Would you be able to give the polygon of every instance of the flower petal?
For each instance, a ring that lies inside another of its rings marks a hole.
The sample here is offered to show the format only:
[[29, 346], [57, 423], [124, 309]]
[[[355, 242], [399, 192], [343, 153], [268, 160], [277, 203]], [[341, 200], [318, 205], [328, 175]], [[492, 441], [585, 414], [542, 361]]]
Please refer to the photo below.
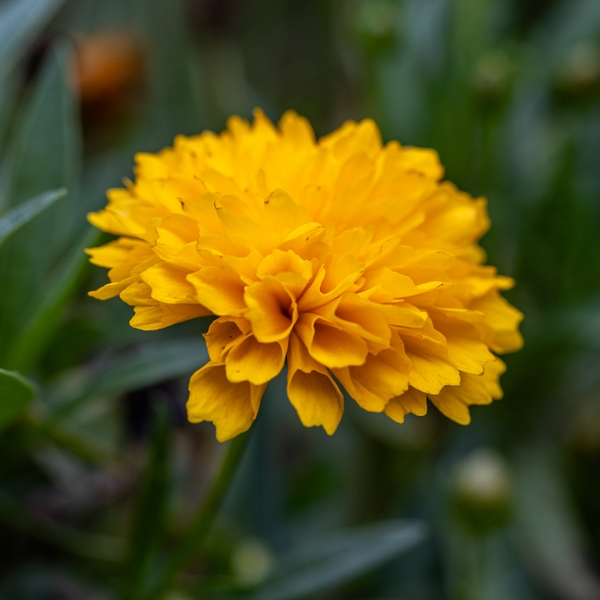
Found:
[[385, 411], [386, 415], [398, 423], [403, 423], [406, 414], [414, 414], [418, 416], [424, 416], [427, 412], [427, 399], [424, 393], [410, 386], [402, 395], [393, 398], [386, 404]]
[[294, 333], [290, 338], [290, 345], [288, 355], [288, 378], [287, 391], [290, 402], [296, 409], [300, 419], [305, 426], [322, 426], [330, 436], [335, 432], [343, 414], [343, 396], [327, 370], [311, 358], [306, 348]]
[[221, 442], [226, 441], [249, 429], [257, 414], [266, 385], [255, 386], [247, 382], [239, 383], [232, 383], [227, 379], [224, 365], [218, 365], [211, 362], [200, 369], [191, 378], [189, 388], [190, 394], [187, 404], [188, 419], [192, 422], [210, 421], [215, 425], [217, 439]]
[[220, 317], [211, 323], [207, 333], [204, 334], [209, 355], [212, 361], [216, 363], [223, 363], [228, 352], [246, 336], [251, 330], [250, 323], [245, 319], [241, 317]]
[[331, 368], [340, 368], [352, 365], [363, 365], [368, 353], [368, 347], [365, 341], [359, 336], [343, 329], [313, 313], [303, 313], [296, 324], [295, 331], [306, 347], [312, 358], [324, 366]]
[[187, 276], [187, 280], [195, 287], [197, 300], [216, 315], [236, 315], [246, 308], [244, 300], [244, 283], [236, 272], [229, 268], [209, 266]]
[[248, 335], [245, 339], [234, 345], [226, 357], [226, 374], [229, 381], [234, 382], [248, 381], [253, 384], [258, 385], [266, 383], [278, 375], [284, 365], [288, 343], [287, 339], [277, 342], [264, 344], [257, 341], [253, 335]]
[[411, 363], [403, 350], [402, 343], [398, 337], [399, 347], [384, 349], [376, 355], [369, 354], [363, 366], [334, 369], [333, 373], [349, 394], [363, 409], [376, 412], [382, 412], [391, 398], [398, 396], [405, 392], [408, 387], [408, 379]]
[[244, 293], [244, 299], [248, 309], [245, 314], [246, 318], [251, 322], [253, 333], [260, 342], [265, 343], [277, 342], [288, 337], [298, 317], [298, 311], [294, 298], [282, 283], [271, 276], [263, 280], [247, 287]]

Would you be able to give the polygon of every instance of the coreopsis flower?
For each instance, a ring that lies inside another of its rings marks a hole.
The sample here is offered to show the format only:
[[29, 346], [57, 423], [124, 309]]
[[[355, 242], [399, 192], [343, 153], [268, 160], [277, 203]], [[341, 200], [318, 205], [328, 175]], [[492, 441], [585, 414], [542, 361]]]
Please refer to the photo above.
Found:
[[108, 192], [108, 207], [88, 217], [97, 228], [120, 236], [116, 241], [89, 251], [93, 264], [109, 268], [110, 283], [90, 294], [100, 300], [117, 296], [135, 308], [131, 326], [150, 331], [206, 315], [216, 316], [205, 336], [210, 360], [191, 377], [187, 412], [191, 422], [212, 421], [222, 442], [248, 429], [255, 420], [266, 385], [287, 366], [287, 395], [305, 426], [322, 426], [329, 435], [335, 431], [345, 410], [342, 389], [366, 411], [384, 412], [398, 423], [409, 413], [425, 415], [428, 398], [443, 414], [464, 425], [470, 421], [469, 405], [488, 403], [502, 395], [498, 380], [505, 367], [496, 354], [517, 350], [523, 344], [517, 326], [523, 316], [499, 294], [514, 283], [483, 264], [485, 257], [477, 242], [489, 227], [485, 198], [475, 199], [442, 179], [443, 171], [435, 151], [402, 146], [394, 141], [384, 145], [374, 121], [350, 122], [317, 141], [307, 120], [290, 111], [275, 126], [258, 110], [253, 125], [232, 116], [224, 133], [175, 138], [174, 147], [136, 157], [135, 181]]

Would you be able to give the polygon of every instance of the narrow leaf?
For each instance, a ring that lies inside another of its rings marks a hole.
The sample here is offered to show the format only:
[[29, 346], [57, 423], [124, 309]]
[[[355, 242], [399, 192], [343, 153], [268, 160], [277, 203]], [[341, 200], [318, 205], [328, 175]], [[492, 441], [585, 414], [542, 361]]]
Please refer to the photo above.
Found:
[[17, 373], [0, 369], [0, 432], [4, 429], [19, 417], [32, 400], [34, 395], [34, 387], [32, 383]]
[[85, 386], [74, 394], [68, 396], [61, 393], [62, 403], [55, 412], [55, 418], [66, 415], [90, 398], [121, 394], [172, 378], [189, 375], [209, 361], [205, 341], [194, 341], [158, 342], [131, 355], [117, 358], [109, 365], [86, 382]]
[[64, 188], [44, 193], [20, 205], [4, 215], [0, 217], [0, 247], [9, 236], [59, 199], [65, 196], [67, 192]]
[[426, 528], [421, 522], [393, 520], [355, 528], [345, 532], [323, 537], [303, 546], [282, 560], [274, 575], [261, 590], [250, 596], [251, 600], [291, 600], [308, 597], [351, 581], [409, 549], [423, 541], [426, 536]]
[[588, 566], [585, 534], [578, 522], [578, 517], [571, 503], [566, 485], [553, 451], [546, 447], [530, 445], [522, 449], [515, 462], [517, 469], [516, 511], [517, 525], [515, 533], [523, 558], [534, 573], [538, 574], [557, 597], [572, 598], [600, 598], [600, 577]]
[[96, 230], [90, 229], [67, 260], [44, 294], [35, 298], [36, 302], [31, 303], [26, 319], [14, 342], [6, 352], [5, 362], [9, 367], [23, 371], [28, 371], [45, 348], [56, 330], [60, 325], [60, 317], [68, 302], [77, 291], [89, 268], [88, 256], [83, 252], [85, 248], [95, 245], [100, 236]]
[[24, 52], [52, 16], [58, 9], [64, 0], [10, 0], [0, 5], [0, 83], [11, 70]]
[[143, 599], [152, 579], [152, 567], [165, 532], [169, 476], [169, 454], [170, 442], [168, 417], [165, 408], [158, 406], [155, 415], [151, 449], [147, 470], [142, 483], [139, 503], [134, 520], [130, 539], [128, 565], [121, 597], [125, 600]]
[[7, 152], [8, 170], [8, 205], [14, 207], [50, 189], [67, 188], [70, 193], [65, 199], [46, 209], [41, 218], [33, 220], [23, 226], [19, 234], [6, 242], [0, 254], [0, 327], [3, 345], [15, 339], [23, 322], [31, 313], [39, 301], [41, 291], [47, 288], [50, 271], [72, 242], [74, 212], [78, 201], [77, 185], [80, 166], [79, 120], [76, 107], [67, 78], [67, 71], [71, 58], [70, 46], [64, 44], [51, 53], [36, 82], [14, 129], [14, 134]]

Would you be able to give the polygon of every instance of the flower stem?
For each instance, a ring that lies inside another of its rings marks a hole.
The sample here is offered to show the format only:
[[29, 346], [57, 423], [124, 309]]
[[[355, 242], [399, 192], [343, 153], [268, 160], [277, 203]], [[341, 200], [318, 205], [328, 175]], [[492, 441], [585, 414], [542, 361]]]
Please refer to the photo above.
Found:
[[198, 552], [202, 547], [226, 495], [249, 441], [251, 432], [247, 432], [237, 436], [230, 443], [219, 473], [207, 495], [196, 516], [188, 528], [182, 540], [169, 557], [166, 565], [159, 577], [156, 584], [148, 595], [148, 600], [161, 600], [170, 589], [176, 576]]

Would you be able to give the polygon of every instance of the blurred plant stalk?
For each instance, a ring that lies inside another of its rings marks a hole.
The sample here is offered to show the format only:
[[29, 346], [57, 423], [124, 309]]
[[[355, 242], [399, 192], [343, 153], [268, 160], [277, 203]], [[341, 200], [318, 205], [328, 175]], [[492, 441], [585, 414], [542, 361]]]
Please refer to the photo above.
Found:
[[458, 600], [485, 600], [488, 596], [488, 592], [491, 551], [489, 541], [494, 534], [499, 532], [509, 523], [512, 510], [512, 478], [507, 462], [499, 452], [492, 448], [483, 447], [474, 451], [457, 464], [451, 476], [450, 487], [450, 506], [455, 525], [461, 532], [456, 544], [457, 555], [455, 559], [457, 563], [457, 568], [454, 574], [453, 599]]
[[179, 574], [183, 571], [187, 564], [203, 549], [206, 539], [217, 517], [220, 508], [225, 498], [247, 448], [251, 435], [252, 430], [238, 436], [229, 442], [225, 457], [219, 472], [199, 509], [182, 538], [167, 560], [166, 565], [159, 575], [156, 583], [144, 600], [161, 600], [167, 596]]

